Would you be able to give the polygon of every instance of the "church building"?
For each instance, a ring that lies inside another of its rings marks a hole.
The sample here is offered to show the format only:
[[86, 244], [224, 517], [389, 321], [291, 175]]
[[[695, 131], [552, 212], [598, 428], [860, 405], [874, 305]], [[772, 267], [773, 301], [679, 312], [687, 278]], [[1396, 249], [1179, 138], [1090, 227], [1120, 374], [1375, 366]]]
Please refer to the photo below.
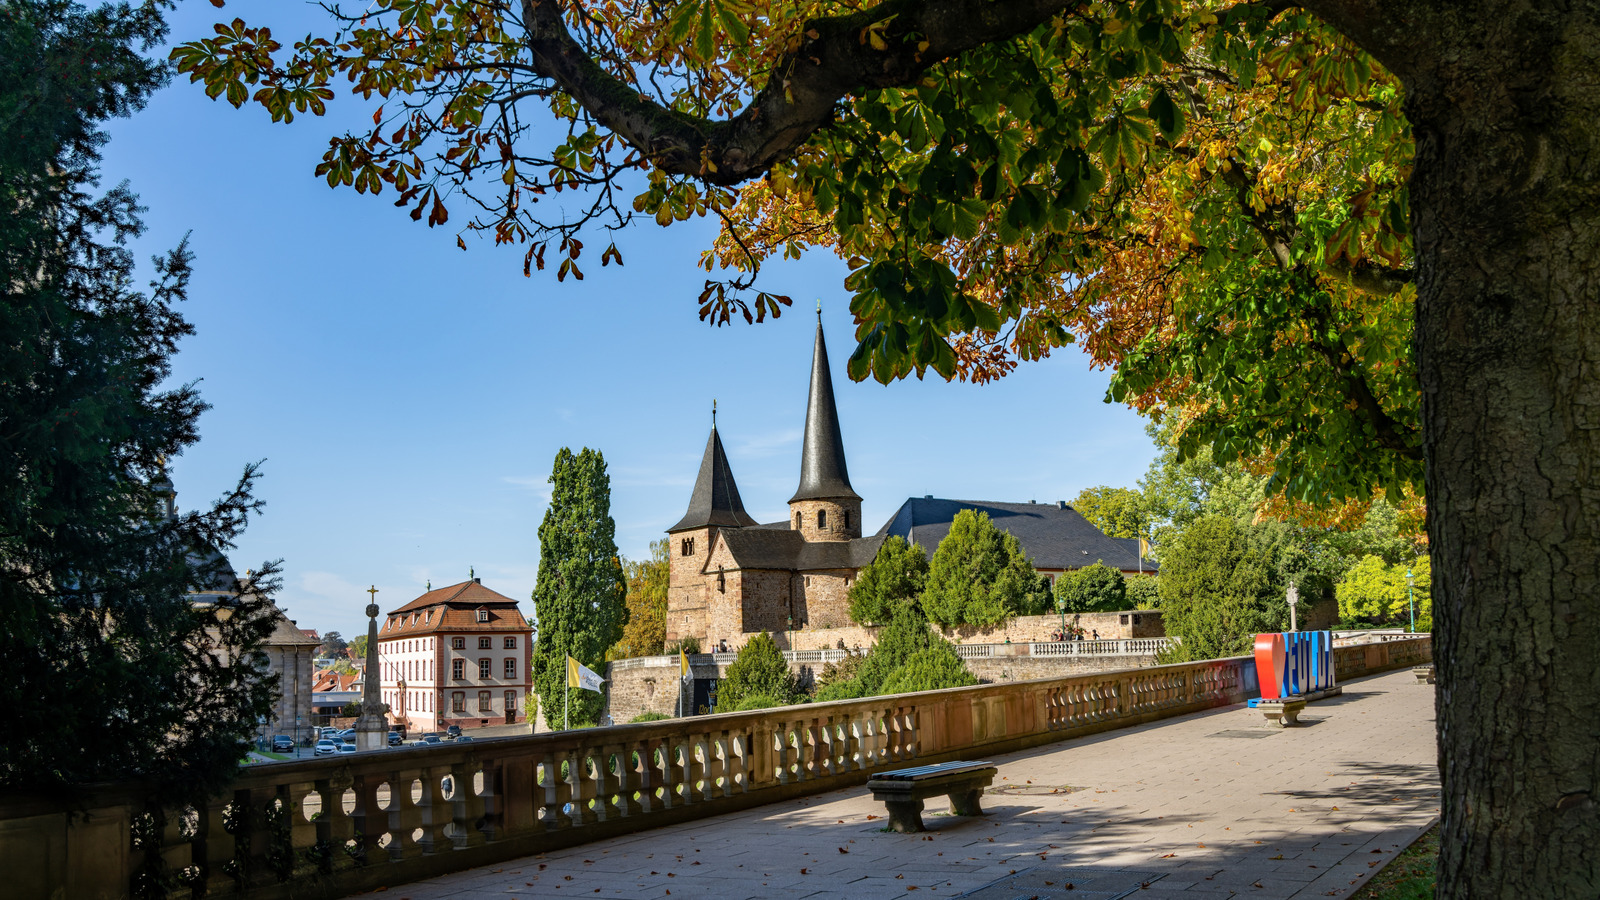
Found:
[[783, 522], [759, 524], [745, 511], [714, 421], [686, 515], [668, 530], [671, 559], [666, 636], [669, 642], [685, 637], [697, 637], [706, 651], [722, 639], [739, 646], [749, 632], [849, 626], [848, 591], [858, 571], [875, 557], [886, 536], [862, 537], [861, 498], [850, 485], [821, 322], [816, 333], [798, 489], [789, 502], [789, 517]]

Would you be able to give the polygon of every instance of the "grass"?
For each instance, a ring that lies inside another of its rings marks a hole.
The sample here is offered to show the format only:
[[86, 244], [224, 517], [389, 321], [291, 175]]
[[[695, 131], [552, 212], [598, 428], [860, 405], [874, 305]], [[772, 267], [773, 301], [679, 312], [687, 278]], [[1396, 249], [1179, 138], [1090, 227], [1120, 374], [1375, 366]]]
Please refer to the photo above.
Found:
[[1437, 823], [1410, 846], [1394, 858], [1369, 881], [1351, 900], [1432, 900], [1435, 894], [1436, 867], [1439, 851], [1439, 827]]

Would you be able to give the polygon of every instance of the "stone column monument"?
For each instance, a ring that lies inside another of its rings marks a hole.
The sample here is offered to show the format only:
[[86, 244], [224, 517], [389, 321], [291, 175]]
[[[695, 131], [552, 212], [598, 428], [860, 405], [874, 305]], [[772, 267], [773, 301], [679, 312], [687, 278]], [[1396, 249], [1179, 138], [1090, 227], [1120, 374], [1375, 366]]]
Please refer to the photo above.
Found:
[[355, 724], [357, 749], [361, 751], [384, 749], [387, 745], [387, 723], [381, 695], [378, 655], [378, 633], [376, 619], [380, 609], [374, 599], [378, 590], [373, 586], [368, 589], [373, 601], [365, 608], [369, 621], [365, 669], [363, 679], [363, 698], [360, 716]]

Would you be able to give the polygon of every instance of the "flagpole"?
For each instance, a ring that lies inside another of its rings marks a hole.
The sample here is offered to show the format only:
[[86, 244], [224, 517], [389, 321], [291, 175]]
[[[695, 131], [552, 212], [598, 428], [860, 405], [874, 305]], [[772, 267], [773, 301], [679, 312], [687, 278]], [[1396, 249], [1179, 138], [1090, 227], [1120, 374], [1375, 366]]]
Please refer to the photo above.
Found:
[[570, 707], [570, 688], [571, 674], [570, 661], [566, 666], [566, 676], [564, 680], [563, 725], [563, 731], [569, 730], [568, 715], [568, 711]]

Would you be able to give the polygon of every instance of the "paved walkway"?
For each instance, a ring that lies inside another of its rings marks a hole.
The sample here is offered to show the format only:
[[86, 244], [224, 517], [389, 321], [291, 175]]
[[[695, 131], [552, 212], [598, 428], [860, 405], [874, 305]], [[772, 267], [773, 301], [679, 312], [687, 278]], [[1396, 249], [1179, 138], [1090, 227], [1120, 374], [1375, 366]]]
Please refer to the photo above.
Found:
[[1312, 704], [1299, 729], [1267, 730], [1259, 713], [1236, 706], [993, 758], [1004, 778], [984, 799], [987, 817], [966, 819], [944, 816], [938, 803], [929, 800], [924, 836], [881, 832], [884, 811], [862, 787], [788, 801], [387, 889], [389, 898], [631, 898], [970, 897], [974, 900], [1011, 900], [1023, 897], [1111, 900], [1132, 889], [1132, 898], [1170, 898], [1182, 894], [1276, 898], [1346, 897], [1434, 820], [1439, 805], [1432, 689], [1403, 671], [1345, 684], [1344, 696]]

